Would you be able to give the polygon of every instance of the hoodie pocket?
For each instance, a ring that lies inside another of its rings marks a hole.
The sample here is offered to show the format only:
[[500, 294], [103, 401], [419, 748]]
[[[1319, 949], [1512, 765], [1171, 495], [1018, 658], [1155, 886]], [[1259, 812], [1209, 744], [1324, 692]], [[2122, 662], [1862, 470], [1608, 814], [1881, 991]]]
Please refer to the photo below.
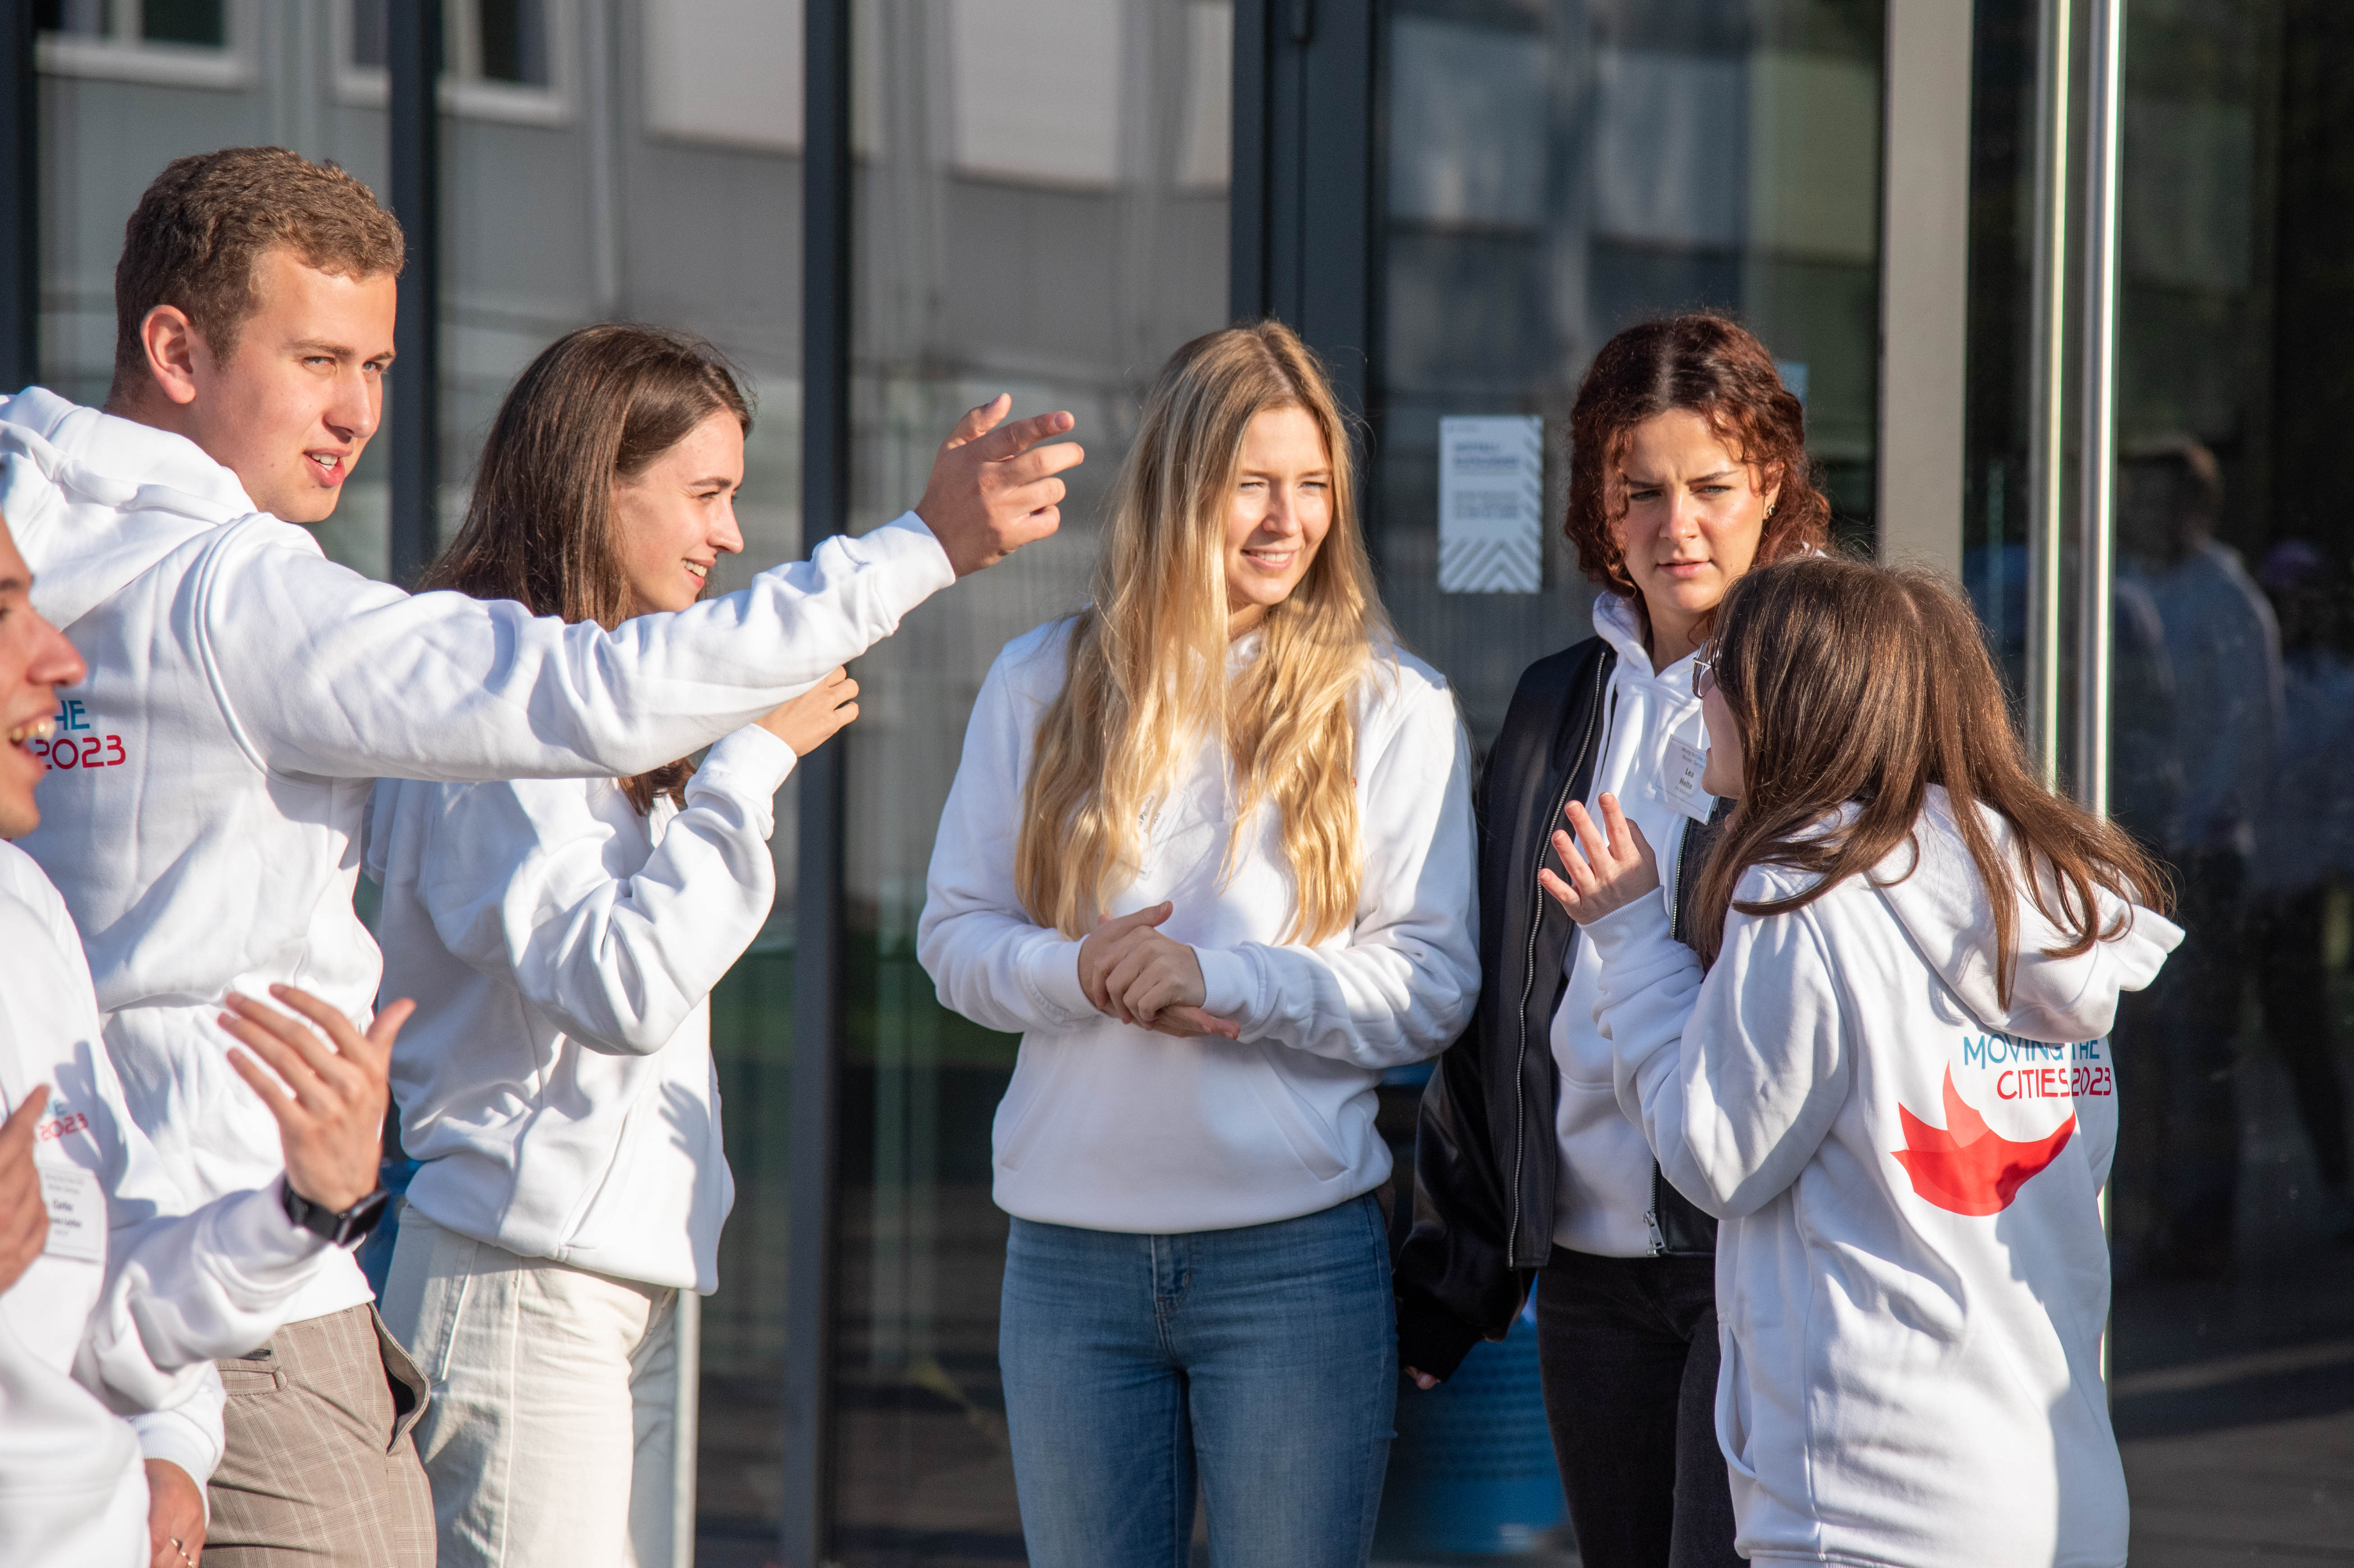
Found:
[[1716, 1393], [1714, 1417], [1720, 1448], [1734, 1478], [1754, 1483], [1756, 1478], [1755, 1467], [1745, 1459], [1750, 1422], [1744, 1370], [1736, 1340], [1729, 1330], [1720, 1325], [1721, 1370]]
[[1318, 1181], [1331, 1181], [1344, 1174], [1351, 1167], [1337, 1152], [1338, 1140], [1319, 1113], [1299, 1096], [1272, 1055], [1272, 1047], [1263, 1044], [1258, 1047], [1260, 1059], [1244, 1076], [1293, 1154]]

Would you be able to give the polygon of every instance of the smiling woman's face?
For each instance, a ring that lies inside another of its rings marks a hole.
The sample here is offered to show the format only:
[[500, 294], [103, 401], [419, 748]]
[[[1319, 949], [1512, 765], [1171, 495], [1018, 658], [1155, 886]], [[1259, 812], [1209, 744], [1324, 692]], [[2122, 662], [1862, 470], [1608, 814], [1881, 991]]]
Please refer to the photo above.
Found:
[[1310, 569], [1331, 524], [1333, 479], [1331, 456], [1317, 423], [1303, 408], [1289, 406], [1259, 411], [1246, 428], [1234, 493], [1230, 502], [1225, 545], [1230, 634], [1237, 634], [1290, 596]]
[[1629, 574], [1644, 599], [1652, 627], [1654, 668], [1664, 668], [1691, 651], [1698, 625], [1755, 560], [1767, 512], [1774, 503], [1779, 486], [1760, 487], [1758, 473], [1734, 452], [1700, 413], [1672, 408], [1633, 428], [1620, 470], [1627, 506], [1613, 528]]
[[684, 609], [696, 602], [717, 555], [741, 552], [744, 545], [732, 505], [744, 476], [744, 433], [733, 412], [716, 410], [636, 477], [614, 482], [614, 521], [622, 571], [631, 594], [630, 615]]

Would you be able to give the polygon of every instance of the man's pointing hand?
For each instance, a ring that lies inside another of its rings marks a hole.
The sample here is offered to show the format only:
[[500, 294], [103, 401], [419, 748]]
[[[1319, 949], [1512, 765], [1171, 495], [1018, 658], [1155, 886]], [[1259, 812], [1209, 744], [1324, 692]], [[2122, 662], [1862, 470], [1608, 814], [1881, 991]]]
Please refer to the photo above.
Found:
[[1085, 453], [1076, 442], [1040, 444], [1074, 428], [1073, 415], [1063, 410], [1001, 425], [1011, 407], [1011, 397], [1002, 394], [988, 404], [968, 411], [941, 447], [917, 514], [937, 537], [960, 577], [995, 564], [1023, 546], [1054, 534], [1059, 524], [1059, 504], [1067, 492], [1059, 473], [1082, 462]]

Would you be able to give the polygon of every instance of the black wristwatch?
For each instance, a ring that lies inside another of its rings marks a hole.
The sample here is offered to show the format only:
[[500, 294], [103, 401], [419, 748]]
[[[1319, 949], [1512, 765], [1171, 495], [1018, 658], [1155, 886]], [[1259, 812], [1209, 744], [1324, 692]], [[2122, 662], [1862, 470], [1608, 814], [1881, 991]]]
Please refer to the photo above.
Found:
[[290, 1182], [281, 1181], [281, 1199], [284, 1211], [291, 1223], [341, 1247], [355, 1248], [375, 1229], [386, 1213], [392, 1194], [381, 1186], [352, 1206], [341, 1212], [329, 1211], [295, 1192]]

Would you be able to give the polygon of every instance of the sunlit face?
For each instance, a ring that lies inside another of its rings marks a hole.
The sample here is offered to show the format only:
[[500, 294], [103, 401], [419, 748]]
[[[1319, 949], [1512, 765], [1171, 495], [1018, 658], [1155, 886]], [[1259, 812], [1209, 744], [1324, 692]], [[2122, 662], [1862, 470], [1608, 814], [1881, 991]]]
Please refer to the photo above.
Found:
[[745, 545], [734, 513], [734, 500], [744, 480], [745, 434], [734, 413], [721, 408], [708, 416], [639, 475], [613, 482], [614, 522], [622, 572], [631, 598], [630, 615], [683, 609], [696, 602], [718, 555], [740, 553]]
[[31, 575], [4, 522], [0, 524], [0, 839], [16, 839], [30, 833], [39, 823], [35, 790], [47, 771], [46, 750], [58, 702], [58, 687], [78, 684], [86, 675], [86, 664], [64, 636], [34, 610], [30, 602]]
[[1317, 423], [1304, 408], [1291, 406], [1261, 410], [1246, 428], [1225, 538], [1225, 566], [1231, 630], [1239, 631], [1289, 597], [1309, 570], [1332, 523], [1333, 464]]
[[238, 331], [228, 358], [221, 361], [176, 306], [157, 306], [143, 326], [152, 385], [133, 407], [138, 417], [186, 436], [234, 473], [256, 505], [289, 522], [316, 523], [332, 514], [349, 473], [381, 422], [384, 376], [392, 360], [398, 281], [389, 272], [352, 279], [310, 268], [289, 249], [274, 246], [259, 258], [253, 273], [257, 307]]
[[1775, 502], [1779, 486], [1761, 488], [1755, 470], [1736, 457], [1701, 414], [1672, 408], [1634, 427], [1620, 471], [1627, 509], [1613, 527], [1629, 575], [1643, 596], [1656, 635], [1681, 644], [1755, 559], [1768, 507]]

